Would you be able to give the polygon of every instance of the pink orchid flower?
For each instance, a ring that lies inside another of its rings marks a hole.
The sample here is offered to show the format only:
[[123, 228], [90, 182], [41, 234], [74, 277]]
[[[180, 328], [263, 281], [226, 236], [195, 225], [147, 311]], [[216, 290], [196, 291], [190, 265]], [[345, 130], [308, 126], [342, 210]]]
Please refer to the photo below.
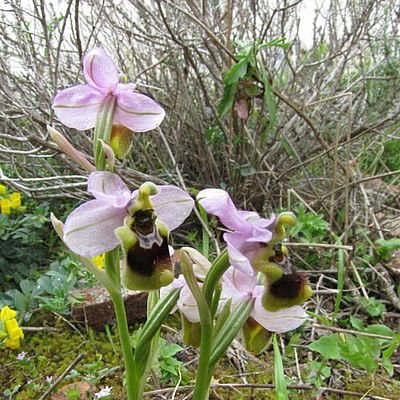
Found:
[[56, 95], [53, 102], [53, 108], [58, 119], [68, 127], [83, 130], [95, 127], [97, 117], [104, 101], [109, 96], [115, 96], [116, 102], [114, 124], [120, 124], [136, 132], [144, 132], [154, 129], [160, 125], [165, 115], [165, 110], [149, 97], [134, 91], [135, 85], [131, 83], [119, 83], [119, 76], [117, 68], [112, 60], [102, 48], [94, 48], [86, 53], [83, 60], [83, 74], [88, 84], [74, 86], [63, 90]]
[[[119, 176], [110, 172], [92, 172], [88, 179], [88, 191], [96, 198], [83, 204], [74, 210], [67, 218], [64, 228], [64, 241], [71, 250], [81, 256], [90, 258], [111, 250], [120, 243], [114, 233], [115, 229], [123, 225], [124, 218], [128, 215], [129, 206], [134, 202], [138, 194], [138, 190], [131, 192]], [[179, 188], [172, 185], [159, 185], [157, 194], [151, 197], [157, 217], [165, 224], [170, 231], [177, 228], [190, 214], [194, 205], [193, 199], [185, 192]]]
[[272, 230], [276, 221], [275, 215], [270, 220], [262, 218], [255, 212], [237, 210], [228, 193], [220, 189], [206, 189], [198, 192], [197, 199], [207, 213], [217, 216], [220, 220], [220, 222], [233, 232], [225, 232], [223, 236], [227, 244], [230, 263], [239, 270], [250, 275], [255, 275], [256, 273], [252, 267], [251, 262], [252, 258], [260, 248], [271, 240], [273, 235]]
[[261, 300], [266, 287], [257, 284], [257, 276], [244, 273], [235, 268], [230, 267], [224, 275], [222, 279], [222, 292], [227, 296], [233, 299], [231, 307], [233, 311], [242, 301], [249, 299], [254, 299], [254, 307], [250, 315], [254, 320], [264, 328], [269, 331], [281, 333], [287, 332], [295, 329], [302, 325], [307, 318], [307, 314], [301, 306], [295, 306], [284, 308], [278, 311], [273, 312], [265, 310]]

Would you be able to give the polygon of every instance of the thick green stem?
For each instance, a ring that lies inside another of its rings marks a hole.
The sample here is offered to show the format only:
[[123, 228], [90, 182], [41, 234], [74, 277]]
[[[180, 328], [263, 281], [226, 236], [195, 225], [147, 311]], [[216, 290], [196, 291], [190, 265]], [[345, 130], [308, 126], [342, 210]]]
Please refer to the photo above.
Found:
[[127, 395], [128, 400], [138, 400], [142, 398], [138, 396], [137, 390], [138, 384], [136, 379], [135, 366], [131, 344], [123, 297], [121, 293], [111, 296], [114, 307], [117, 323], [121, 346], [121, 348], [123, 355], [125, 367], [125, 371]]
[[119, 290], [114, 290], [110, 293], [114, 308], [122, 351], [124, 360], [126, 377], [126, 384], [128, 400], [138, 400], [137, 391], [136, 369], [134, 359], [131, 343], [123, 296], [120, 288], [119, 257], [119, 249], [117, 248], [105, 254], [105, 267], [107, 276], [114, 282], [115, 286]]
[[[187, 284], [191, 291], [196, 301], [200, 317], [201, 332], [200, 349], [199, 364], [198, 368], [195, 388], [193, 398], [195, 400], [204, 400], [208, 398], [210, 380], [209, 361], [213, 345], [213, 322], [211, 314], [211, 300], [209, 305], [203, 291], [199, 288], [193, 269], [193, 265], [188, 255], [182, 249], [181, 254], [181, 268]], [[212, 288], [210, 295], [212, 299], [214, 293], [214, 289], [218, 281], [216, 281]], [[206, 281], [212, 269], [212, 267], [207, 276]]]
[[213, 344], [213, 328], [212, 323], [201, 322], [201, 336], [200, 349], [199, 364], [198, 368], [195, 388], [193, 398], [193, 400], [204, 400], [208, 399], [209, 388], [212, 375], [212, 371], [209, 371], [209, 360]]

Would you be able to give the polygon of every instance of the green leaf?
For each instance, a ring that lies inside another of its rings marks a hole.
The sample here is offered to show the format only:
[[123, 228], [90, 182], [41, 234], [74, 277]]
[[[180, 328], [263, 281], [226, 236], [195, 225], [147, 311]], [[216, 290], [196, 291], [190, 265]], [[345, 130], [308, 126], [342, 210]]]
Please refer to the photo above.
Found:
[[259, 67], [261, 72], [261, 78], [263, 83], [264, 89], [264, 100], [267, 106], [269, 115], [269, 120], [270, 118], [269, 125], [270, 127], [274, 127], [276, 122], [276, 106], [273, 89], [269, 81], [269, 78], [264, 66], [262, 63], [259, 63]]
[[137, 341], [135, 356], [135, 363], [143, 367], [147, 359], [151, 349], [150, 347], [152, 340], [156, 333], [160, 328], [162, 324], [175, 306], [179, 297], [180, 289], [172, 290], [165, 296], [158, 301], [152, 310], [141, 332], [140, 337]]
[[383, 366], [390, 376], [393, 376], [394, 369], [393, 366], [392, 361], [391, 363], [390, 358], [397, 349], [400, 344], [400, 334], [397, 334], [387, 349], [382, 352], [382, 362]]
[[214, 340], [214, 345], [211, 354], [209, 363], [210, 367], [214, 365], [220, 358], [225, 352], [239, 331], [242, 327], [249, 316], [253, 308], [253, 299], [247, 299], [242, 301], [238, 307], [231, 313], [223, 325], [220, 329]]
[[365, 328], [363, 323], [362, 320], [359, 319], [353, 316], [350, 316], [350, 322], [353, 328], [360, 331], [363, 331]]
[[277, 340], [277, 336], [278, 335], [274, 334], [273, 339], [274, 358], [275, 370], [275, 382], [276, 388], [275, 386], [276, 396], [277, 400], [289, 400], [285, 379], [282, 359], [279, 348]]
[[227, 72], [225, 76], [224, 83], [226, 85], [231, 85], [236, 83], [246, 75], [249, 63], [249, 61], [248, 57], [245, 57], [238, 62], [233, 65], [232, 66]]
[[400, 238], [393, 238], [388, 240], [380, 239], [375, 242], [378, 247], [380, 248], [384, 248], [389, 251], [391, 252], [392, 251], [400, 249]]
[[238, 87], [238, 83], [234, 83], [234, 84], [224, 86], [223, 94], [219, 104], [218, 103], [217, 109], [218, 113], [221, 118], [224, 116], [232, 109], [235, 97]]
[[370, 325], [364, 329], [364, 332], [370, 333], [378, 335], [386, 336], [390, 337], [394, 337], [395, 336], [395, 332], [390, 328], [385, 325], [377, 324], [373, 324], [375, 325]]
[[312, 350], [321, 354], [324, 358], [328, 359], [343, 360], [349, 362], [352, 367], [364, 369], [369, 372], [375, 371], [378, 367], [378, 362], [380, 354], [380, 349], [379, 340], [367, 337], [338, 334], [336, 333], [331, 335], [322, 337], [308, 346]]
[[386, 309], [383, 303], [382, 303], [377, 299], [373, 297], [371, 297], [367, 299], [361, 296], [360, 301], [360, 302], [364, 310], [372, 317], [382, 316], [386, 313]]
[[316, 341], [315, 341], [308, 346], [310, 350], [320, 353], [324, 358], [331, 359], [340, 359], [341, 353], [340, 339], [337, 333], [327, 336], [323, 336]]

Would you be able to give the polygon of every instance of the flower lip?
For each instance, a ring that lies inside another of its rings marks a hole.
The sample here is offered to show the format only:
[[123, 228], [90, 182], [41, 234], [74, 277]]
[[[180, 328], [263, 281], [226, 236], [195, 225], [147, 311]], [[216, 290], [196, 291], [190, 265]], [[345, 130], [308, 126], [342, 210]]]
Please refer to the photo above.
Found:
[[253, 319], [267, 330], [281, 333], [296, 329], [305, 321], [307, 315], [301, 306], [295, 306], [284, 308], [278, 311], [267, 311], [262, 304], [262, 297], [265, 291], [264, 286], [258, 285], [256, 277], [245, 274], [231, 266], [223, 276], [222, 285], [222, 291], [228, 296], [232, 298], [232, 308], [237, 307], [242, 300], [252, 298], [254, 302], [254, 308], [250, 315]]

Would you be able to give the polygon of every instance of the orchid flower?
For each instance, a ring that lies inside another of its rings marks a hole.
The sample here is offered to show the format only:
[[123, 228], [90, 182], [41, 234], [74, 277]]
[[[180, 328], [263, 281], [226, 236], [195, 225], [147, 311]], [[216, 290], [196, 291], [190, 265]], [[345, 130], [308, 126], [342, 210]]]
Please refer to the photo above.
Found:
[[297, 305], [276, 311], [267, 311], [262, 303], [262, 299], [265, 289], [263, 285], [258, 285], [256, 275], [247, 274], [242, 272], [235, 268], [230, 267], [224, 275], [222, 281], [222, 291], [232, 299], [232, 310], [236, 308], [243, 300], [250, 299], [254, 299], [254, 307], [250, 315], [255, 321], [268, 331], [282, 333], [293, 330], [300, 326], [307, 318], [307, 314], [301, 306]]
[[165, 115], [163, 108], [150, 98], [144, 95], [134, 91], [135, 87], [134, 83], [120, 83], [118, 71], [114, 63], [104, 50], [100, 48], [94, 48], [87, 52], [83, 60], [83, 74], [88, 84], [74, 86], [63, 90], [56, 95], [53, 102], [53, 108], [58, 119], [68, 127], [82, 130], [86, 130], [94, 127], [103, 103], [108, 96], [114, 97], [116, 101], [114, 120], [114, 125], [121, 125], [135, 132], [144, 132], [154, 129], [160, 125]]
[[197, 199], [208, 213], [218, 216], [222, 223], [233, 232], [226, 232], [223, 237], [227, 244], [230, 264], [243, 274], [256, 279], [256, 272], [263, 273], [265, 291], [262, 297], [262, 304], [265, 310], [276, 311], [302, 304], [311, 297], [312, 291], [305, 276], [298, 274], [288, 260], [286, 247], [279, 242], [285, 238], [285, 225], [293, 226], [296, 221], [294, 214], [287, 212], [274, 216], [269, 220], [260, 217], [257, 213], [237, 210], [228, 194], [220, 189], [206, 189], [199, 192]]
[[256, 275], [253, 269], [252, 260], [256, 253], [273, 238], [273, 230], [276, 220], [275, 215], [270, 219], [262, 218], [255, 212], [237, 210], [228, 193], [220, 189], [205, 189], [198, 193], [197, 198], [201, 206], [205, 209], [207, 213], [217, 216], [220, 220], [220, 222], [233, 232], [226, 232], [223, 236], [228, 248], [230, 264], [242, 272]]
[[[138, 197], [139, 191], [131, 192], [119, 176], [110, 172], [92, 172], [88, 179], [88, 191], [96, 198], [81, 205], [68, 216], [64, 228], [64, 241], [72, 251], [83, 257], [90, 258], [114, 249], [120, 242], [114, 232], [117, 228], [123, 226], [125, 217], [129, 215], [129, 209]], [[169, 232], [181, 225], [191, 212], [194, 202], [188, 194], [177, 187], [170, 185], [162, 185], [157, 187], [158, 193], [151, 198], [157, 218], [164, 223]]]

